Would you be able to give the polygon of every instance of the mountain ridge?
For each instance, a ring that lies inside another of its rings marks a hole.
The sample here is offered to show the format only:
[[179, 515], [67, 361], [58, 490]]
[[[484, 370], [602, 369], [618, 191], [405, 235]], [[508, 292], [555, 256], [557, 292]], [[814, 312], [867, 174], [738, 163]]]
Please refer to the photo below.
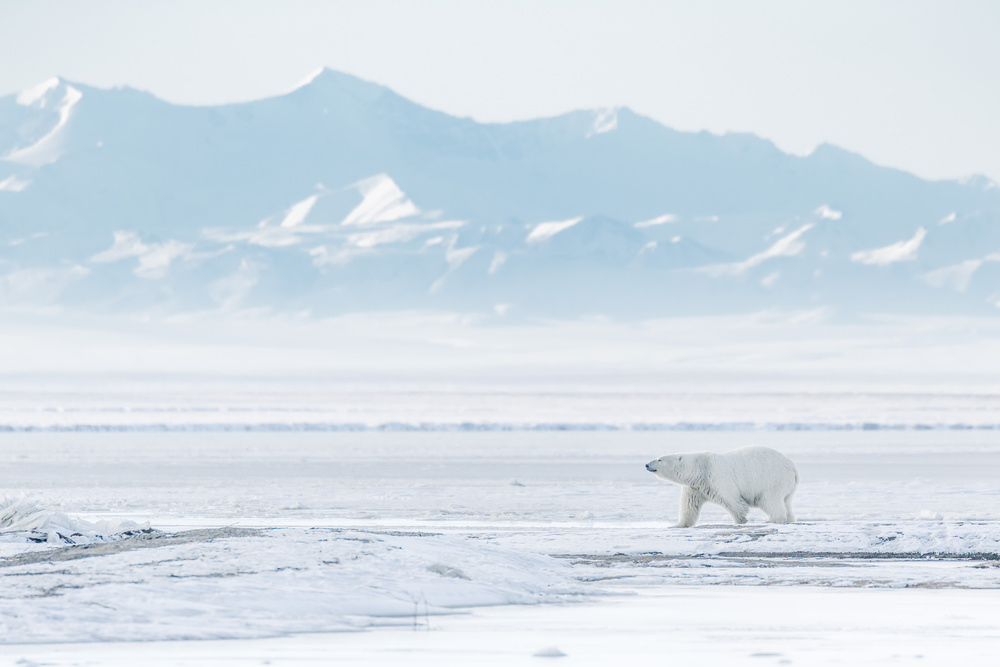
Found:
[[[714, 311], [825, 306], [845, 310], [995, 312], [1000, 295], [995, 255], [1000, 259], [1000, 192], [990, 180], [927, 181], [826, 143], [807, 156], [791, 156], [757, 135], [678, 132], [625, 107], [577, 111], [532, 121], [481, 123], [423, 107], [380, 85], [325, 68], [284, 95], [212, 107], [175, 105], [133, 88], [98, 89], [55, 77], [24, 93], [0, 97], [0, 306], [179, 311], [195, 308], [297, 308], [323, 313], [402, 308], [447, 308], [544, 314], [570, 317], [603, 312], [626, 318]], [[575, 219], [581, 220], [545, 237], [536, 230]]]

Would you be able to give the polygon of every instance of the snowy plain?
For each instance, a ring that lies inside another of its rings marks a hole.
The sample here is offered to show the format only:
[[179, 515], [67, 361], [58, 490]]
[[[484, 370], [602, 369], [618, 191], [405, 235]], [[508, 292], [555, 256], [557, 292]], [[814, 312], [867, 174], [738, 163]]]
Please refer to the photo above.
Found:
[[[606, 391], [544, 387], [300, 386], [235, 381], [199, 395], [182, 381], [130, 381], [83, 392], [76, 381], [33, 383], [22, 379], [0, 394], [3, 503], [0, 507], [1, 664], [132, 664], [141, 653], [144, 664], [308, 664], [317, 660], [369, 664], [532, 664], [557, 654], [564, 664], [663, 663], [666, 643], [672, 659], [710, 664], [824, 664], [862, 660], [868, 664], [983, 664], [1000, 639], [1000, 481], [999, 396], [984, 389], [966, 392], [684, 392], [633, 386]], [[776, 447], [796, 461], [802, 476], [794, 526], [768, 525], [756, 511], [747, 526], [733, 526], [722, 509], [709, 506], [695, 529], [672, 529], [680, 489], [645, 472], [644, 462], [669, 452], [714, 450], [761, 444]]]

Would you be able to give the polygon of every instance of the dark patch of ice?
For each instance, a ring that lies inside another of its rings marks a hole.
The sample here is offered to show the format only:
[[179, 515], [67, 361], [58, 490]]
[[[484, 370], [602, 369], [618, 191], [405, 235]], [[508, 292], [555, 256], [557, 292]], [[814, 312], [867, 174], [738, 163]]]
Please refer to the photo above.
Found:
[[116, 541], [63, 547], [44, 551], [24, 553], [0, 559], [0, 567], [11, 567], [39, 563], [51, 563], [103, 556], [141, 549], [161, 547], [187, 543], [208, 542], [220, 539], [256, 536], [260, 531], [244, 528], [226, 527], [224, 528], [191, 530], [178, 533], [166, 533], [150, 530], [144, 530], [135, 535]]

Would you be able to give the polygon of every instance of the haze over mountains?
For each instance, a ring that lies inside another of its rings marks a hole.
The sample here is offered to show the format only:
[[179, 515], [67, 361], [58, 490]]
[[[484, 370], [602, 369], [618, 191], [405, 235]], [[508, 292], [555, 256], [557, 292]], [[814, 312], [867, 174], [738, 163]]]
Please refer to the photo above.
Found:
[[161, 315], [199, 311], [298, 313], [314, 317], [354, 312], [423, 309], [486, 313], [498, 318], [520, 316], [637, 318], [823, 308], [842, 313], [995, 314], [1000, 303], [1000, 187], [981, 177], [962, 182], [929, 182], [826, 144], [807, 157], [789, 156], [755, 135], [677, 132], [624, 108], [574, 112], [553, 118], [505, 124], [482, 124], [421, 107], [376, 84], [324, 69], [285, 96], [217, 107], [176, 106], [131, 88], [104, 90], [56, 79], [0, 100], [0, 308]]

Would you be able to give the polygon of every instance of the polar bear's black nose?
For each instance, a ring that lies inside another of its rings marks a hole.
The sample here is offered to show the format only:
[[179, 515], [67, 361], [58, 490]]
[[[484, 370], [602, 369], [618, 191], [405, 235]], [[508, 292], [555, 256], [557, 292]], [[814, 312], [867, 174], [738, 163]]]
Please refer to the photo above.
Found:
[[648, 470], [646, 471], [653, 471], [652, 465], [651, 463], [647, 463], [644, 467]]

